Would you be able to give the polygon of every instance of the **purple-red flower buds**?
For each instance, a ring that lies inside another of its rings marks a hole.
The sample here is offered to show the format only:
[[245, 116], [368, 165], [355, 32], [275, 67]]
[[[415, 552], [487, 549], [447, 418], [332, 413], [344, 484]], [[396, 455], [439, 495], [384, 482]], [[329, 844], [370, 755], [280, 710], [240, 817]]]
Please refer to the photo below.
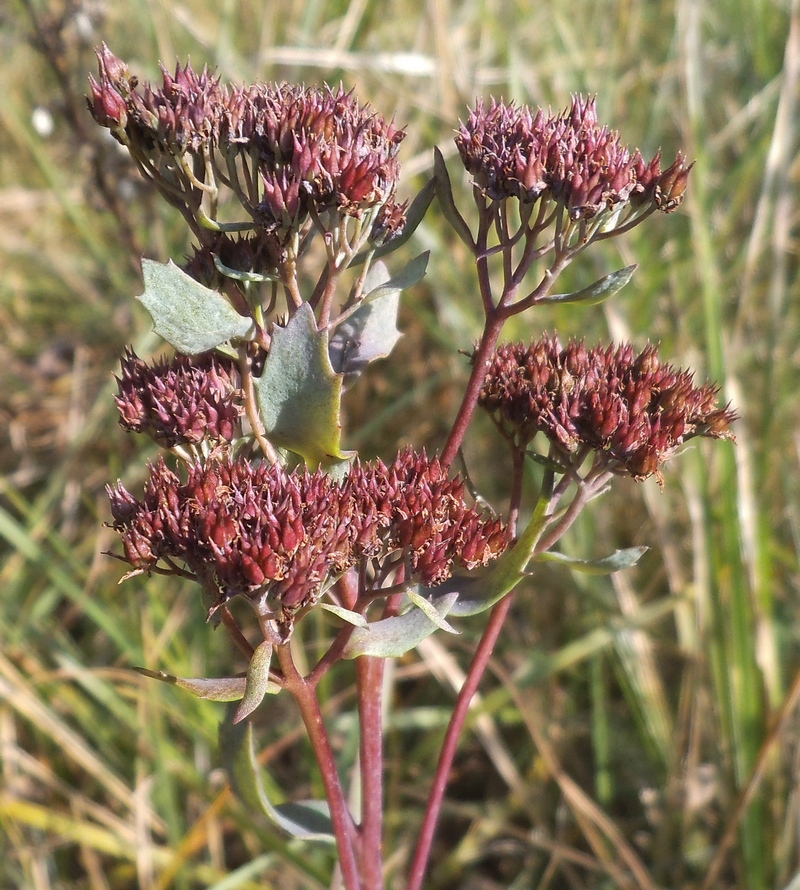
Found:
[[487, 107], [479, 100], [455, 138], [464, 166], [474, 176], [475, 182], [492, 199], [515, 197], [524, 202], [534, 202], [547, 193], [564, 206], [573, 219], [588, 219], [625, 202], [638, 205], [649, 202], [662, 211], [669, 212], [679, 205], [691, 167], [680, 154], [668, 171], [660, 172], [660, 152], [650, 162], [621, 143], [619, 134], [598, 123], [594, 98], [574, 96], [569, 109], [559, 115], [494, 101]]
[[[98, 51], [99, 83], [90, 77], [89, 107], [97, 123], [110, 128], [174, 202], [176, 189], [193, 211], [198, 207], [210, 165], [217, 170], [216, 179], [229, 182], [255, 223], [268, 229], [294, 229], [309, 215], [335, 210], [348, 216], [361, 217], [365, 211], [393, 202], [399, 173], [398, 150], [405, 133], [366, 106], [360, 105], [351, 91], [262, 83], [246, 86], [225, 86], [205, 68], [199, 73], [178, 63], [174, 76], [162, 67], [162, 85], [139, 84], [105, 45]], [[387, 231], [396, 231], [401, 222], [398, 213], [385, 217]], [[182, 155], [194, 155], [195, 162], [188, 173]]]
[[237, 435], [239, 418], [242, 413], [237, 371], [231, 361], [211, 353], [193, 357], [180, 355], [171, 360], [163, 359], [149, 366], [129, 349], [121, 360], [121, 376], [118, 380], [118, 393], [116, 400], [122, 426], [131, 431], [148, 433], [158, 444], [168, 448], [185, 444], [196, 444], [204, 440], [231, 442]]
[[402, 452], [392, 464], [356, 464], [343, 482], [335, 482], [325, 472], [289, 471], [278, 465], [254, 465], [242, 459], [211, 459], [204, 465], [190, 465], [185, 483], [161, 461], [151, 467], [141, 501], [132, 496], [120, 483], [109, 489], [114, 526], [123, 539], [124, 559], [139, 571], [153, 570], [162, 559], [167, 566], [181, 563], [219, 595], [217, 606], [237, 594], [266, 602], [289, 628], [296, 612], [317, 602], [327, 583], [352, 566], [374, 560], [373, 568], [406, 565], [407, 579], [434, 586], [450, 577], [456, 565], [467, 569], [486, 564], [501, 554], [508, 542], [504, 524], [465, 504], [463, 480], [450, 478], [438, 459], [409, 451]]
[[649, 345], [638, 355], [631, 344], [586, 349], [583, 341], [572, 341], [564, 348], [555, 336], [546, 336], [529, 346], [510, 344], [498, 348], [489, 362], [479, 402], [518, 449], [527, 447], [539, 431], [551, 442], [554, 459], [569, 467], [573, 457], [581, 462], [589, 450], [593, 451], [608, 470], [640, 479], [659, 472], [661, 464], [684, 442], [693, 437], [732, 438], [730, 427], [736, 416], [728, 407], [717, 408], [718, 387], [712, 385], [694, 386], [692, 373], [661, 363], [655, 346]]

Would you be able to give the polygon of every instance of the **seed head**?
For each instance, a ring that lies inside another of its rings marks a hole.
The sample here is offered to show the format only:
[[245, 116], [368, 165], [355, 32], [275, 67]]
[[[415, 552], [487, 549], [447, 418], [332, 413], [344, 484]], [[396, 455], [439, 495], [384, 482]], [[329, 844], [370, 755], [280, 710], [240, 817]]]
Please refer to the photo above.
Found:
[[109, 490], [114, 527], [122, 537], [125, 560], [137, 571], [151, 571], [164, 559], [166, 567], [181, 563], [218, 595], [213, 608], [238, 595], [269, 604], [288, 634], [298, 612], [316, 603], [329, 583], [350, 567], [371, 562], [375, 570], [406, 565], [408, 580], [433, 585], [448, 579], [457, 565], [469, 569], [495, 559], [507, 545], [506, 529], [499, 519], [488, 517], [465, 503], [463, 481], [449, 478], [439, 460], [409, 451], [402, 452], [392, 464], [356, 464], [347, 479], [338, 484], [322, 471], [288, 471], [279, 465], [255, 465], [243, 459], [215, 458], [189, 467], [185, 483], [161, 461], [152, 466], [141, 500], [134, 497], [119, 483]]
[[589, 219], [626, 202], [639, 205], [648, 202], [667, 213], [680, 204], [690, 168], [681, 154], [668, 171], [660, 172], [660, 153], [647, 163], [638, 151], [632, 151], [621, 142], [619, 134], [598, 122], [594, 98], [574, 96], [570, 107], [559, 115], [493, 100], [487, 108], [480, 100], [459, 130], [455, 140], [463, 162], [479, 187], [492, 199], [515, 197], [524, 202], [534, 202], [547, 193], [566, 208], [573, 219]]
[[717, 408], [718, 387], [712, 385], [694, 386], [692, 373], [659, 362], [656, 345], [649, 345], [638, 355], [631, 344], [586, 349], [583, 341], [572, 341], [564, 348], [555, 336], [546, 336], [530, 346], [508, 344], [499, 348], [490, 360], [479, 401], [516, 448], [526, 448], [539, 431], [550, 441], [556, 458], [566, 467], [576, 460], [581, 463], [589, 449], [608, 470], [641, 480], [655, 473], [661, 481], [660, 467], [682, 443], [693, 437], [731, 438], [730, 425], [737, 417], [728, 407]]
[[132, 432], [147, 432], [158, 444], [168, 448], [184, 444], [197, 444], [202, 441], [229, 442], [236, 438], [241, 412], [241, 395], [238, 388], [238, 375], [232, 362], [212, 353], [193, 357], [181, 355], [171, 360], [162, 359], [148, 366], [131, 348], [121, 360], [121, 375], [118, 379], [118, 393], [116, 399], [121, 425]]

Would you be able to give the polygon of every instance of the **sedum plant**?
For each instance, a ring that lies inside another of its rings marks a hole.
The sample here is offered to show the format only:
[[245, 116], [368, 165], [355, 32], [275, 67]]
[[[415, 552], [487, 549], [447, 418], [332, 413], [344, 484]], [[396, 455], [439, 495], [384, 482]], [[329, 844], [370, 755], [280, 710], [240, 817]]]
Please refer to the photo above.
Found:
[[[403, 131], [344, 90], [265, 83], [235, 86], [181, 64], [158, 85], [140, 82], [104, 44], [88, 102], [94, 119], [126, 147], [144, 177], [181, 213], [193, 236], [192, 254], [180, 265], [143, 260], [143, 303], [175, 355], [148, 364], [129, 350], [121, 360], [117, 401], [122, 426], [149, 435], [163, 450], [138, 494], [119, 483], [109, 488], [112, 515], [129, 575], [169, 574], [196, 581], [211, 624], [224, 627], [249, 664], [243, 676], [184, 679], [146, 671], [202, 697], [234, 702], [220, 733], [232, 784], [245, 801], [297, 838], [337, 845], [337, 881], [350, 890], [376, 890], [384, 885], [381, 694], [385, 659], [403, 655], [435, 631], [453, 632], [462, 619], [489, 613], [443, 743], [406, 886], [421, 888], [453, 758], [469, 705], [508, 613], [515, 589], [534, 562], [555, 559], [578, 569], [611, 572], [636, 563], [642, 549], [621, 550], [599, 561], [571, 560], [553, 549], [583, 509], [620, 475], [662, 480], [662, 464], [692, 437], [730, 438], [731, 409], [718, 405], [718, 389], [661, 360], [654, 345], [562, 343], [554, 333], [528, 343], [500, 343], [506, 321], [546, 303], [600, 303], [626, 284], [636, 267], [614, 271], [580, 292], [558, 293], [558, 276], [591, 245], [623, 234], [657, 211], [668, 213], [680, 206], [691, 167], [681, 155], [663, 169], [660, 154], [648, 160], [597, 119], [594, 99], [577, 96], [562, 114], [498, 102], [477, 102], [455, 136], [460, 158], [472, 179], [477, 227], [457, 208], [443, 156], [436, 152], [433, 177], [409, 205], [396, 199]], [[484, 327], [471, 353], [471, 371], [447, 439], [434, 454], [414, 445], [381, 460], [343, 450], [341, 401], [367, 365], [393, 352], [400, 293], [425, 275], [425, 253], [391, 273], [382, 259], [404, 247], [434, 200], [475, 260], [475, 298], [483, 307]], [[278, 692], [293, 697], [303, 718], [322, 778], [327, 800], [273, 805], [256, 767], [249, 716]], [[360, 812], [353, 811], [338, 771], [319, 696], [321, 678], [347, 660], [353, 662], [358, 693]], [[507, 446], [511, 497], [502, 515], [494, 515], [452, 469], [478, 408], [487, 412]], [[336, 628], [315, 663], [301, 669], [292, 645], [295, 628], [310, 612], [329, 611]], [[532, 462], [539, 487], [531, 503], [524, 497], [523, 475]]]

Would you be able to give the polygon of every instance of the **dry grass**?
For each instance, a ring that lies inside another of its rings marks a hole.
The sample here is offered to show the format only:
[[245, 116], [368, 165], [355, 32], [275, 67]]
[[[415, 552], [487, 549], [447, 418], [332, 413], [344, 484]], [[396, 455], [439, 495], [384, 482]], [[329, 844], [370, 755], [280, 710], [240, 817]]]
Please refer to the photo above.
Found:
[[[0, 753], [0, 886], [12, 888], [327, 888], [330, 851], [294, 845], [233, 801], [216, 767], [218, 709], [125, 670], [135, 664], [192, 677], [242, 669], [224, 640], [210, 632], [194, 590], [158, 579], [117, 584], [120, 566], [101, 554], [111, 546], [103, 484], [119, 476], [136, 486], [148, 449], [117, 431], [111, 394], [116, 356], [129, 340], [142, 355], [160, 348], [131, 297], [140, 290], [138, 258], [181, 256], [186, 239], [177, 216], [158, 204], [82, 107], [94, 44], [103, 40], [146, 76], [155, 76], [157, 59], [207, 61], [229, 79], [342, 80], [410, 129], [403, 156], [409, 194], [430, 171], [434, 143], [452, 157], [451, 133], [467, 102], [487, 93], [561, 108], [573, 90], [598, 92], [599, 113], [645, 150], [683, 148], [697, 160], [685, 212], [644, 226], [573, 274], [587, 279], [636, 260], [640, 273], [608, 309], [559, 309], [517, 323], [511, 337], [557, 327], [562, 334], [660, 339], [664, 353], [720, 381], [741, 414], [737, 446], [689, 449], [668, 467], [665, 489], [623, 482], [585, 517], [568, 542], [575, 553], [598, 556], [618, 546], [651, 545], [641, 566], [614, 579], [579, 578], [544, 567], [520, 596], [458, 759], [428, 886], [433, 890], [669, 888], [760, 890], [789, 887], [800, 871], [797, 704], [800, 628], [797, 589], [800, 316], [797, 281], [799, 4], [697, 0], [613, 3], [345, 2], [12, 0], [0, 9], [0, 330], [0, 467]], [[428, 276], [403, 308], [404, 338], [394, 357], [362, 380], [347, 413], [351, 439], [363, 453], [388, 455], [403, 441], [441, 447], [466, 363], [458, 353], [477, 335], [479, 314], [466, 255], [434, 214], [413, 245], [433, 252]], [[478, 620], [457, 641], [436, 638], [397, 667], [387, 743], [389, 885], [398, 889], [453, 692], [482, 623]], [[293, 795], [318, 792], [296, 713], [280, 697], [259, 712], [262, 764]], [[501, 495], [508, 471], [488, 425], [478, 426], [466, 458], [482, 489]], [[344, 670], [331, 680], [329, 713], [346, 770], [354, 751], [351, 678]]]

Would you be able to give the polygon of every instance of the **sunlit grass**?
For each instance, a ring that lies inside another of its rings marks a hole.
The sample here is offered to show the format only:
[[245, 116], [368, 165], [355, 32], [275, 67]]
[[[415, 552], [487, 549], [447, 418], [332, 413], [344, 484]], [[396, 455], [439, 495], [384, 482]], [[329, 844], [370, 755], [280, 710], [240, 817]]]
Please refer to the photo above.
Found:
[[[562, 335], [662, 340], [662, 355], [720, 382], [741, 415], [735, 445], [692, 446], [666, 466], [665, 487], [623, 481], [594, 505], [564, 544], [575, 554], [598, 557], [618, 546], [650, 545], [641, 565], [617, 578], [576, 578], [550, 567], [539, 570], [519, 596], [456, 763], [428, 886], [432, 888], [785, 888], [799, 870], [796, 675], [800, 659], [800, 614], [797, 607], [798, 464], [797, 106], [798, 14], [766, 2], [585, 3], [289, 3], [128, 0], [117, 4], [16, 0], [0, 13], [0, 207], [0, 405], [6, 434], [0, 440], [0, 752], [0, 886], [45, 888], [328, 887], [330, 850], [293, 845], [233, 799], [218, 768], [215, 737], [222, 709], [126, 670], [136, 664], [182, 676], [226, 675], [245, 667], [223, 637], [207, 627], [197, 592], [168, 578], [136, 579], [117, 585], [123, 567], [102, 553], [114, 546], [103, 485], [118, 477], [139, 485], [149, 450], [118, 430], [112, 396], [116, 356], [128, 341], [143, 355], [160, 349], [132, 295], [141, 292], [138, 257], [180, 258], [187, 243], [178, 215], [159, 205], [85, 111], [82, 96], [101, 39], [146, 77], [179, 58], [216, 66], [226, 79], [340, 80], [410, 130], [403, 151], [408, 195], [430, 174], [434, 143], [449, 157], [454, 183], [468, 193], [453, 157], [452, 129], [477, 94], [564, 108], [573, 91], [597, 92], [599, 114], [646, 152], [684, 150], [697, 162], [682, 212], [657, 218], [570, 271], [575, 287], [631, 262], [641, 265], [631, 284], [607, 307], [554, 310], [516, 320], [508, 336], [526, 338], [556, 327]], [[433, 250], [428, 275], [402, 309], [403, 338], [391, 360], [373, 368], [352, 394], [345, 437], [366, 454], [390, 455], [403, 441], [440, 448], [457, 403], [452, 386], [468, 372], [464, 351], [479, 333], [480, 313], [468, 257], [437, 214], [430, 215], [407, 251]], [[482, 621], [474, 619], [459, 639], [438, 636], [396, 667], [387, 741], [387, 857], [399, 890], [443, 727]], [[283, 791], [302, 798], [320, 791], [292, 704], [279, 696], [260, 709], [256, 721], [263, 762]], [[506, 485], [504, 450], [480, 421], [465, 458], [475, 482], [489, 499]], [[344, 669], [329, 681], [329, 714], [345, 768], [354, 757], [351, 678]], [[52, 116], [53, 132], [43, 136], [34, 108]]]

